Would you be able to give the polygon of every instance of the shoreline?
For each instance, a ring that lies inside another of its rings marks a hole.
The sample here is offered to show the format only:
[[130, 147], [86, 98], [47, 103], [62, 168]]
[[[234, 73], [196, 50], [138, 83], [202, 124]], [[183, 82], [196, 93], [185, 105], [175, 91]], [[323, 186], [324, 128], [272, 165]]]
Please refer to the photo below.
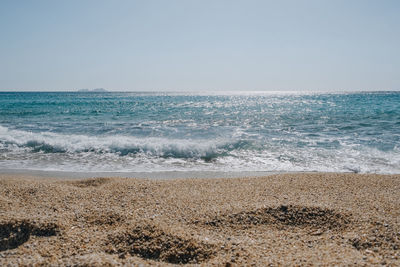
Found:
[[[35, 169], [0, 169], [0, 175], [11, 176], [13, 175], [21, 177], [31, 177], [69, 179], [82, 179], [106, 177], [111, 178], [124, 178], [147, 179], [167, 180], [180, 179], [201, 179], [205, 178], [209, 179], [232, 178], [253, 178], [264, 177], [272, 175], [297, 174], [313, 174], [322, 173], [327, 174], [332, 173], [349, 174], [353, 174], [357, 173], [353, 171], [333, 172], [303, 171], [287, 171], [283, 172], [273, 171], [173, 171], [160, 171], [138, 172], [122, 172], [116, 171], [104, 172], [73, 171], [40, 170]], [[400, 173], [360, 173], [358, 174], [379, 175], [400, 175]]]
[[394, 266], [400, 264], [400, 175], [333, 173], [293, 173], [273, 174], [262, 177], [232, 178], [141, 179], [137, 178], [97, 178], [85, 179], [54, 177], [45, 177], [0, 173], [0, 265], [19, 264], [87, 265], [96, 266], [126, 264], [137, 264], [162, 266], [176, 264], [224, 265], [229, 266], [254, 265], [364, 265], [383, 264]]
[[262, 177], [281, 173], [277, 172], [263, 171], [231, 171], [227, 172], [221, 171], [164, 171], [142, 172], [85, 172], [64, 171], [42, 170], [20, 169], [4, 169], [0, 171], [0, 175], [7, 175], [5, 176], [15, 175], [23, 177], [28, 176], [34, 176], [44, 178], [74, 179], [81, 179], [105, 177], [112, 178], [126, 178], [149, 179], [158, 179], [162, 180], [175, 179], [210, 178], [212, 179], [219, 178], [231, 178], [254, 177]]

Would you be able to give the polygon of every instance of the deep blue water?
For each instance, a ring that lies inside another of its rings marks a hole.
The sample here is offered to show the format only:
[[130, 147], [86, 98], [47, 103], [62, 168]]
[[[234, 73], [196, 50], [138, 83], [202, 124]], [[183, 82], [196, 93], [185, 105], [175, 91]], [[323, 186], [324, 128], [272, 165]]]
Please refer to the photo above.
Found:
[[0, 92], [0, 169], [33, 169], [37, 170], [139, 172], [166, 171], [269, 171], [273, 172], [288, 171], [347, 171], [381, 173], [400, 173], [400, 92], [346, 93], [235, 93], [218, 94], [196, 93], [43, 93]]

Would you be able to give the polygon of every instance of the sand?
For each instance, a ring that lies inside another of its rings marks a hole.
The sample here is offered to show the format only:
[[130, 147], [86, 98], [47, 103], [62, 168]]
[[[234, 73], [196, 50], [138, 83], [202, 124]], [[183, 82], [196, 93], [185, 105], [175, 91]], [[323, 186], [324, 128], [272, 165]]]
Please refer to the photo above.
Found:
[[195, 265], [241, 266], [292, 265], [400, 265], [400, 175], [376, 175], [321, 173], [303, 174], [284, 174], [253, 178], [153, 180], [126, 178], [103, 178], [74, 180], [6, 175], [0, 175], [0, 265], [77, 265], [96, 266], [115, 265], [164, 266], [176, 264]]

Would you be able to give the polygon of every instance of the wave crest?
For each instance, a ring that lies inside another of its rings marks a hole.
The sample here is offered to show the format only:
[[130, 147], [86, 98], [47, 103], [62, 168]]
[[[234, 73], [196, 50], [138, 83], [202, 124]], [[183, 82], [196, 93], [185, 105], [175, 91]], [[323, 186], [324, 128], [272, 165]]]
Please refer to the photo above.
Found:
[[139, 137], [118, 135], [108, 136], [67, 135], [50, 132], [36, 133], [18, 130], [11, 130], [5, 127], [0, 126], [0, 143], [3, 143], [3, 148], [10, 149], [16, 146], [20, 148], [26, 148], [32, 152], [53, 153], [76, 153], [83, 152], [106, 153], [115, 153], [121, 156], [140, 154], [144, 154], [159, 157], [187, 158], [202, 159], [208, 161], [220, 156], [227, 155], [230, 151], [244, 147], [248, 145], [246, 141], [222, 139], [208, 140], [173, 139], [157, 137]]

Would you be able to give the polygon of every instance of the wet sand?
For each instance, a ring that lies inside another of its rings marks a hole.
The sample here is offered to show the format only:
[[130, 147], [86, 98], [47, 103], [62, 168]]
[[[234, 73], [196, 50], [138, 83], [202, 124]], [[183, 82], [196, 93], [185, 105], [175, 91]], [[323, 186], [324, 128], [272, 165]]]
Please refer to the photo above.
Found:
[[0, 174], [0, 265], [83, 265], [96, 266], [134, 264], [166, 266], [176, 264], [233, 266], [254, 265], [258, 266], [273, 265], [400, 265], [400, 175], [373, 175], [326, 173], [283, 174], [254, 178], [156, 180], [125, 178], [67, 179], [45, 178]]

